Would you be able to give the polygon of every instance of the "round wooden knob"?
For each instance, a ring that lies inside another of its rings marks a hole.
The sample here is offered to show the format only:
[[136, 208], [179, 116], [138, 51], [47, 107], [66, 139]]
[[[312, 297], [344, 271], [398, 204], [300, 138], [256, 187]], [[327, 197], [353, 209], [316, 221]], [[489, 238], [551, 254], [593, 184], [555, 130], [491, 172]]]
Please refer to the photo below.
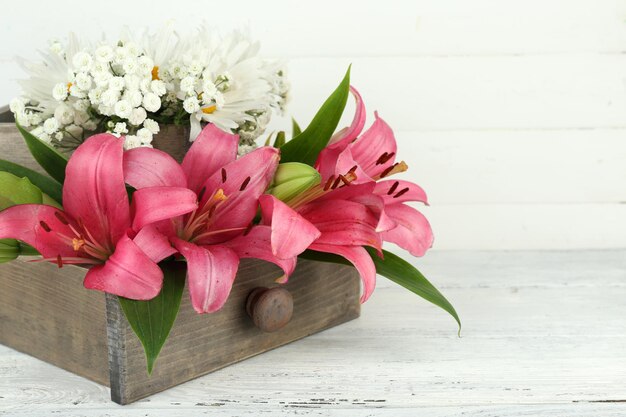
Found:
[[249, 294], [246, 304], [246, 311], [256, 326], [261, 330], [265, 332], [273, 332], [282, 328], [290, 321], [293, 311], [293, 297], [287, 290], [281, 287], [267, 288], [260, 287], [255, 289]]

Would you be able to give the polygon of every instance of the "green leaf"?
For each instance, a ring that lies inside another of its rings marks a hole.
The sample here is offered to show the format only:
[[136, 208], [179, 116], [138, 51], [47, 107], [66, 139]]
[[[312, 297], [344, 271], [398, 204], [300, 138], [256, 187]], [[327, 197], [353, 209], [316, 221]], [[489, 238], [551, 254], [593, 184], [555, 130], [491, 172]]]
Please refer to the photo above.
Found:
[[294, 138], [302, 133], [301, 129], [299, 125], [296, 120], [292, 117], [292, 138]]
[[30, 169], [14, 163], [0, 159], [0, 171], [5, 171], [15, 175], [18, 177], [25, 177], [29, 179], [32, 184], [36, 186], [44, 193], [48, 195], [58, 203], [62, 203], [62, 185], [55, 180]]
[[[454, 308], [446, 298], [414, 267], [409, 263], [396, 255], [383, 249], [384, 259], [380, 258], [374, 249], [366, 247], [375, 264], [377, 273], [406, 288], [419, 296], [441, 308], [450, 314], [456, 321], [459, 327], [459, 335], [461, 330], [461, 323], [458, 315]], [[350, 265], [353, 265], [344, 258], [337, 255], [308, 250], [299, 256], [306, 259]]]
[[18, 129], [24, 138], [26, 144], [34, 158], [45, 171], [61, 184], [64, 182], [65, 176], [65, 170], [67, 163], [67, 157], [46, 143], [42, 141], [16, 123]]
[[281, 162], [301, 162], [313, 166], [319, 153], [327, 144], [337, 127], [346, 104], [349, 93], [350, 79], [350, 67], [349, 67], [341, 83], [325, 102], [319, 110], [307, 128], [301, 133], [281, 147]]
[[285, 133], [284, 131], [279, 131], [281, 132], [278, 132], [277, 136], [274, 142], [273, 147], [278, 148], [282, 147], [285, 143], [286, 142]]
[[178, 313], [185, 283], [186, 269], [186, 264], [181, 262], [162, 262], [160, 266], [164, 274], [163, 288], [158, 296], [151, 300], [145, 301], [131, 300], [122, 297], [118, 297], [125, 315], [135, 333], [143, 345], [146, 356], [148, 373], [151, 374], [155, 362], [169, 334]]
[[[24, 204], [41, 204], [44, 200], [44, 194], [26, 178], [21, 178], [8, 172], [0, 171], [0, 211], [15, 205]], [[14, 260], [20, 255], [37, 255], [38, 253], [33, 248], [14, 239], [0, 239], [0, 264]]]
[[28, 178], [21, 178], [8, 172], [0, 171], [0, 210], [3, 210], [9, 207], [20, 204], [42, 204], [42, 194], [41, 190], [32, 184]]

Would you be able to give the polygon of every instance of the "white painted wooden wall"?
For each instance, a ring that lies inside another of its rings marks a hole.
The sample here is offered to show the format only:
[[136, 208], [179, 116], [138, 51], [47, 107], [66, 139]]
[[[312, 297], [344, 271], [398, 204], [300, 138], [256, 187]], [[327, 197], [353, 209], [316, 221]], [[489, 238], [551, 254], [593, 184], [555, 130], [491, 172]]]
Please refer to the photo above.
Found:
[[5, 103], [18, 92], [14, 79], [21, 75], [13, 60], [16, 54], [30, 57], [52, 37], [61, 37], [70, 29], [96, 38], [101, 32], [115, 34], [121, 25], [157, 25], [171, 17], [181, 29], [194, 27], [204, 19], [224, 29], [249, 24], [267, 56], [288, 58], [293, 89], [292, 114], [304, 125], [338, 81], [349, 63], [353, 63], [353, 83], [360, 89], [370, 112], [376, 109], [395, 129], [403, 155], [411, 168], [409, 177], [424, 186], [429, 193], [432, 206], [424, 210], [432, 222], [436, 235], [436, 249], [531, 249], [626, 248], [626, 122], [626, 0], [485, 0], [221, 1], [132, 2], [115, 0], [89, 3], [38, 0], [11, 2], [0, 17], [0, 103]]

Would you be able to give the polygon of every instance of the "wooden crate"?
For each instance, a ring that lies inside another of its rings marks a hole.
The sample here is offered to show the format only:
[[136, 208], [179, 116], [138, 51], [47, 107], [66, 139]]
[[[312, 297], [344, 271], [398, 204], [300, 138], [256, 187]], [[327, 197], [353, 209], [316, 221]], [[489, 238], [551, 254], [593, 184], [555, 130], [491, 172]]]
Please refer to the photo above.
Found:
[[[293, 295], [294, 309], [292, 320], [283, 328], [274, 333], [265, 333], [255, 327], [245, 310], [246, 297], [254, 288], [275, 286], [274, 279], [283, 273], [274, 265], [258, 260], [242, 260], [230, 297], [223, 309], [213, 314], [197, 315], [191, 306], [187, 288], [184, 293], [179, 314], [151, 375], [147, 374], [145, 356], [141, 345], [124, 317], [116, 297], [84, 289], [82, 283], [86, 269], [68, 264], [59, 269], [55, 264], [18, 261], [0, 265], [0, 343], [110, 387], [112, 400], [120, 404], [126, 404], [258, 354], [358, 317], [360, 312], [359, 296], [360, 282], [357, 272], [351, 267], [302, 260], [285, 288]], [[32, 160], [15, 126], [0, 113], [0, 144], [7, 159], [41, 171]]]

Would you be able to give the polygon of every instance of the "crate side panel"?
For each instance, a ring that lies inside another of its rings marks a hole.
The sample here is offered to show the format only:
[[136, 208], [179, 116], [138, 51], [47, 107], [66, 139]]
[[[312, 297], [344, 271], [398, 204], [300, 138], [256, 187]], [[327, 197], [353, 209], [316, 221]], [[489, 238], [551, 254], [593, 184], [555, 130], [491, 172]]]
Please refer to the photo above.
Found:
[[187, 289], [184, 294], [180, 312], [171, 334], [155, 364], [151, 377], [147, 375], [145, 358], [141, 345], [125, 320], [121, 322], [119, 332], [126, 332], [124, 365], [128, 368], [115, 372], [123, 379], [114, 384], [121, 392], [111, 393], [114, 400], [122, 399], [122, 403], [129, 403], [144, 397], [317, 332], [358, 317], [360, 312], [359, 294], [361, 281], [353, 268], [331, 264], [306, 261], [300, 261], [296, 271], [285, 286], [294, 297], [294, 316], [287, 326], [274, 333], [264, 333], [254, 326], [244, 310], [245, 300], [252, 289], [259, 286], [275, 286], [274, 280], [282, 273], [271, 264], [251, 260], [243, 262], [228, 301], [222, 310], [213, 314], [197, 315], [191, 306]]
[[88, 290], [83, 287], [82, 282], [86, 271], [82, 268], [67, 265], [61, 268], [49, 263], [35, 263], [17, 260], [13, 262], [0, 265], [0, 343], [107, 386], [109, 385], [109, 376], [107, 356], [106, 321], [105, 298], [103, 293]]

